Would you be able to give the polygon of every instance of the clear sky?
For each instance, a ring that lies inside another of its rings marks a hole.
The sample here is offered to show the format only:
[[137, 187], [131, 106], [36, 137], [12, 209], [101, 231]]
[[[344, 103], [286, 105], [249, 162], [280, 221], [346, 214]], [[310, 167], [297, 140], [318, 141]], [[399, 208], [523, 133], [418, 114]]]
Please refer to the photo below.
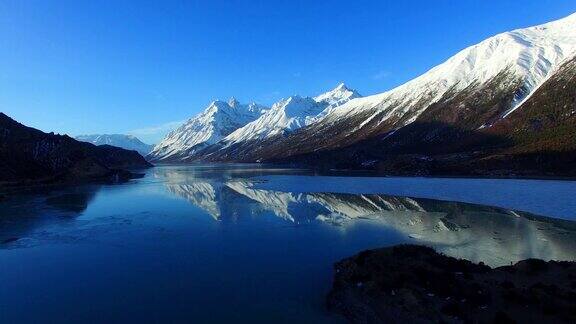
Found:
[[295, 94], [312, 96], [330, 89], [343, 82], [365, 95], [382, 92], [421, 74], [466, 47], [500, 32], [547, 22], [576, 12], [576, 1], [519, 0], [415, 1], [326, 1], [314, 0], [186, 1], [102, 0], [96, 1], [0, 0], [0, 110], [23, 123], [43, 130], [73, 135], [97, 133], [131, 133], [150, 143], [156, 142], [169, 128], [201, 111], [210, 101], [234, 96], [243, 102], [254, 101], [265, 104]]

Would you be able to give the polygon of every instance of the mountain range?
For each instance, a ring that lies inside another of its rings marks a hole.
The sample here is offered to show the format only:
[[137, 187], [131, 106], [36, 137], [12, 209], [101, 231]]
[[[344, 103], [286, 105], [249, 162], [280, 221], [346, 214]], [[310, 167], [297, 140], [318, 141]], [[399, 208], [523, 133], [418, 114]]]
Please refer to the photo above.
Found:
[[101, 134], [97, 135], [79, 135], [74, 138], [79, 141], [91, 143], [95, 145], [109, 145], [136, 151], [143, 156], [145, 156], [150, 153], [154, 146], [144, 143], [136, 137], [132, 135], [118, 134]]
[[147, 157], [153, 161], [165, 162], [217, 161], [222, 162], [269, 162], [311, 165], [329, 168], [371, 168], [389, 174], [433, 175], [437, 174], [507, 176], [514, 175], [543, 176], [576, 175], [576, 140], [574, 123], [576, 114], [576, 13], [563, 19], [537, 26], [502, 33], [467, 48], [420, 76], [398, 87], [379, 94], [364, 97], [342, 84], [333, 90], [313, 98], [294, 96], [280, 101], [268, 108], [256, 104], [242, 105], [235, 100], [227, 102], [215, 101], [202, 113], [168, 135]]
[[235, 98], [231, 98], [228, 102], [214, 101], [200, 114], [192, 118], [169, 134], [152, 151], [148, 157], [154, 161], [162, 161], [179, 162], [191, 160], [213, 145], [227, 147], [253, 140], [262, 140], [285, 134], [310, 124], [337, 106], [360, 96], [356, 91], [348, 89], [344, 84], [340, 84], [336, 89], [313, 98], [293, 96], [282, 100], [269, 107], [251, 103], [247, 105], [240, 104]]

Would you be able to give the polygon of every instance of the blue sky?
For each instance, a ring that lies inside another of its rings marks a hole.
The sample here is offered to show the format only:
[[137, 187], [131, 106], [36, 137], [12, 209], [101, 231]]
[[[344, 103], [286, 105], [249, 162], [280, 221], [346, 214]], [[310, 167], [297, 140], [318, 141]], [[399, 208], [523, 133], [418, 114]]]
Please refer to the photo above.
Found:
[[382, 92], [421, 74], [466, 47], [500, 32], [547, 22], [576, 12], [576, 1], [471, 1], [281, 1], [105, 1], [0, 0], [0, 110], [23, 123], [43, 130], [74, 135], [89, 133], [133, 133], [150, 143], [156, 142], [169, 128], [201, 111], [211, 100], [233, 96], [244, 102], [251, 101], [267, 104], [294, 94], [311, 96], [330, 89], [341, 81], [365, 95]]

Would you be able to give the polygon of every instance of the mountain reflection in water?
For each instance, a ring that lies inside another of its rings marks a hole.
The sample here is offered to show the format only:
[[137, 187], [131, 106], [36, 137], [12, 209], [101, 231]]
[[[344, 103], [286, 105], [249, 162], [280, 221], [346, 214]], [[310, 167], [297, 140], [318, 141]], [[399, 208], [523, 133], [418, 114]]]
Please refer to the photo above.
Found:
[[158, 169], [153, 176], [162, 180], [169, 192], [185, 199], [202, 209], [216, 220], [225, 221], [244, 215], [256, 215], [266, 210], [289, 222], [297, 224], [320, 222], [340, 227], [343, 231], [357, 220], [369, 220], [372, 224], [389, 227], [402, 234], [411, 242], [428, 245], [447, 255], [495, 266], [530, 258], [549, 260], [576, 260], [576, 222], [537, 216], [529, 213], [473, 204], [434, 200], [373, 194], [311, 193], [296, 193], [258, 189], [253, 188], [257, 181], [244, 177], [212, 177], [208, 174], [185, 174]]

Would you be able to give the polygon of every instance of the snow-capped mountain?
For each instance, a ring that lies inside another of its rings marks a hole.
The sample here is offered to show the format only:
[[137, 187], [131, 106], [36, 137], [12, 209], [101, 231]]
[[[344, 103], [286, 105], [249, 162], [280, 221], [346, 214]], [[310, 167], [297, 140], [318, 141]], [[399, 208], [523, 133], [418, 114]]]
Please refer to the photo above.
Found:
[[185, 123], [170, 133], [158, 144], [154, 148], [148, 157], [153, 160], [180, 160], [188, 155], [193, 154], [200, 149], [217, 142], [237, 129], [256, 119], [262, 114], [267, 111], [266, 107], [253, 103], [246, 105], [240, 104], [235, 98], [231, 98], [228, 102], [220, 101], [214, 101], [200, 114], [190, 119]]
[[[573, 129], [573, 100], [570, 94], [576, 82], [572, 77], [576, 60], [576, 13], [565, 18], [549, 23], [499, 34], [467, 48], [420, 76], [400, 86], [379, 94], [363, 97], [343, 84], [331, 91], [313, 98], [291, 97], [277, 103], [257, 117], [211, 142], [200, 150], [188, 151], [176, 148], [184, 160], [259, 162], [293, 162], [303, 164], [325, 164], [333, 168], [374, 167], [384, 172], [430, 174], [510, 172], [511, 165], [527, 174], [542, 174], [541, 164], [567, 160], [549, 152], [570, 152], [576, 145], [575, 137], [568, 130]], [[548, 113], [538, 113], [535, 106], [544, 107]], [[547, 133], [544, 126], [562, 131]], [[538, 93], [536, 101], [531, 98]]]
[[228, 144], [266, 138], [275, 135], [295, 130], [311, 123], [317, 115], [327, 108], [327, 104], [323, 102], [316, 102], [313, 98], [305, 97], [293, 96], [274, 104], [271, 109], [266, 112], [256, 120], [233, 132], [222, 140], [224, 143]]
[[396, 88], [376, 95], [352, 99], [320, 116], [306, 127], [282, 137], [276, 137], [248, 150], [241, 151], [212, 153], [208, 160], [265, 161], [295, 161], [307, 163], [318, 163], [320, 158], [327, 162], [343, 161], [347, 163], [354, 159], [354, 166], [366, 163], [374, 164], [383, 159], [389, 159], [400, 154], [418, 154], [424, 157], [414, 163], [428, 159], [434, 154], [462, 153], [464, 149], [472, 151], [485, 150], [487, 145], [498, 147], [517, 145], [517, 143], [496, 138], [509, 135], [503, 134], [495, 135], [490, 133], [493, 125], [505, 121], [522, 109], [523, 105], [550, 77], [559, 72], [561, 66], [576, 55], [576, 13], [563, 19], [542, 25], [502, 33], [463, 50], [419, 77]]
[[[564, 19], [539, 26], [502, 33], [461, 51], [444, 63], [432, 69], [423, 75], [403, 85], [383, 93], [350, 101], [334, 110], [317, 123], [318, 127], [329, 125], [345, 129], [348, 137], [353, 133], [360, 133], [366, 128], [376, 127], [386, 122], [392, 125], [389, 129], [400, 128], [415, 121], [426, 110], [432, 106], [452, 99], [463, 91], [476, 91], [493, 82], [498, 82], [499, 90], [512, 91], [513, 97], [510, 103], [503, 110], [494, 111], [488, 118], [476, 119], [480, 128], [485, 122], [505, 117], [521, 105], [553, 72], [565, 59], [574, 56], [576, 49], [576, 13]], [[465, 115], [474, 115], [478, 113], [473, 107], [463, 107]], [[362, 116], [360, 124], [356, 120], [357, 116]]]
[[263, 114], [258, 119], [235, 131], [221, 141], [227, 146], [232, 144], [264, 139], [277, 135], [292, 132], [302, 127], [309, 125], [326, 114], [333, 109], [355, 98], [359, 98], [360, 94], [354, 90], [350, 90], [342, 82], [334, 89], [313, 98], [306, 97], [294, 96], [282, 100], [274, 104], [270, 110]]
[[136, 137], [132, 135], [116, 134], [102, 134], [98, 135], [80, 135], [75, 137], [75, 139], [81, 141], [91, 143], [95, 145], [109, 145], [136, 151], [142, 155], [142, 156], [146, 156], [152, 150], [153, 146], [142, 142]]

